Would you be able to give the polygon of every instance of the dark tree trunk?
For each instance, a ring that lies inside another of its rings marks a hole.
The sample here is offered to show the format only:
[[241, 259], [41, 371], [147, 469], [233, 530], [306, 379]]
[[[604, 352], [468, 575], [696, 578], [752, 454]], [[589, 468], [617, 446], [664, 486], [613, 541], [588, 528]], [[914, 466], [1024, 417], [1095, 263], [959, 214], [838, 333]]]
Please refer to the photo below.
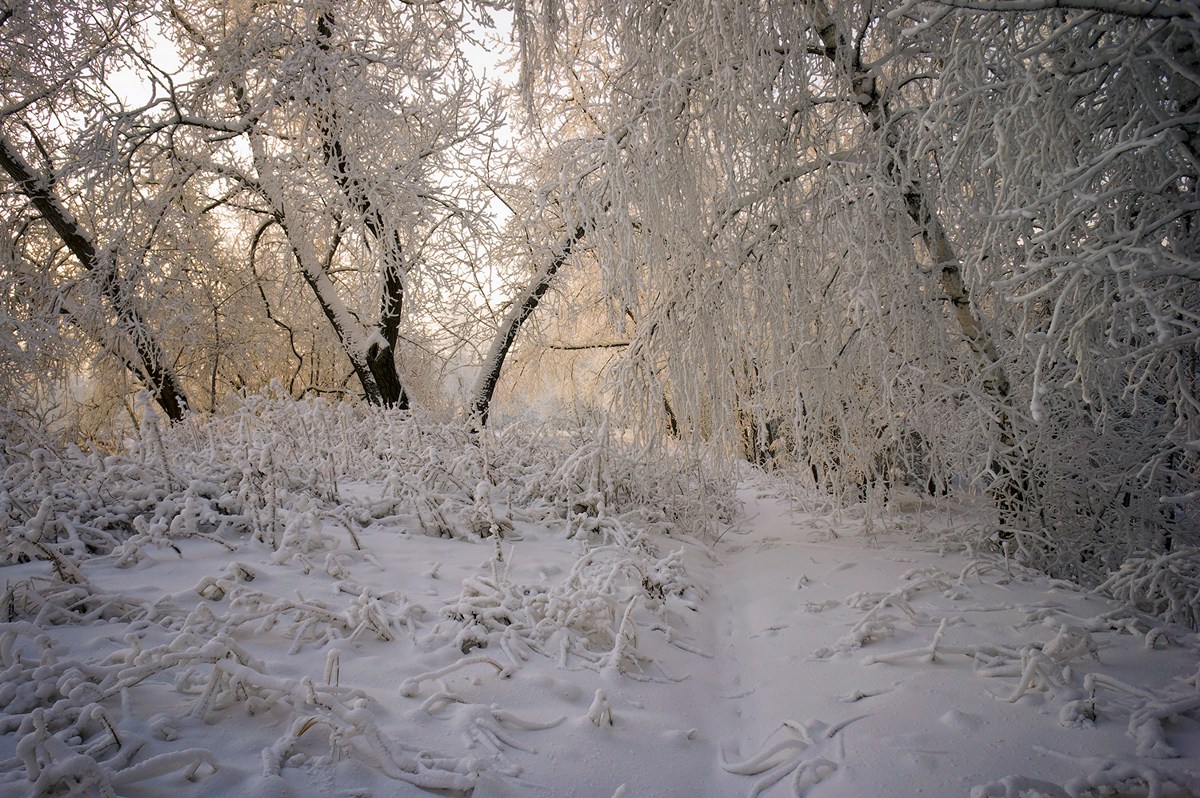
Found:
[[[355, 180], [349, 154], [344, 147], [337, 111], [329, 110], [318, 117], [323, 157], [344, 197], [354, 211], [360, 215], [364, 226], [374, 241], [382, 264], [383, 285], [381, 290], [380, 321], [377, 332], [386, 344], [372, 343], [367, 351], [367, 364], [378, 390], [377, 404], [406, 410], [409, 406], [409, 399], [396, 370], [395, 353], [403, 307], [405, 266], [403, 245], [399, 232], [386, 226], [382, 210], [370, 196], [361, 180]], [[317, 22], [317, 46], [324, 55], [333, 53], [331, 42], [335, 23], [332, 13], [322, 13]], [[326, 94], [331, 97], [335, 89], [321, 73], [319, 79]]]
[[107, 262], [101, 255], [89, 232], [83, 228], [62, 202], [5, 137], [0, 137], [0, 168], [7, 172], [41, 217], [49, 224], [92, 279], [96, 281], [115, 318], [117, 329], [132, 348], [131, 352], [119, 356], [150, 391], [155, 400], [173, 422], [182, 420], [188, 405], [187, 399], [160, 345], [122, 285], [116, 264]]
[[471, 411], [477, 425], [481, 428], [487, 425], [493, 395], [508, 354], [522, 326], [536, 308], [548, 289], [555, 275], [570, 255], [574, 247], [585, 237], [586, 228], [580, 225], [560, 246], [552, 261], [540, 270], [524, 292], [520, 300], [509, 312], [497, 332], [487, 358], [482, 366], [480, 375], [473, 393]]
[[[409, 409], [408, 396], [398, 376], [395, 360], [395, 355], [403, 298], [403, 282], [400, 268], [389, 262], [385, 267], [380, 311], [381, 317], [379, 333], [387, 345], [372, 344], [368, 350], [368, 364], [379, 388], [381, 404], [403, 410]], [[399, 252], [399, 242], [395, 243]]]

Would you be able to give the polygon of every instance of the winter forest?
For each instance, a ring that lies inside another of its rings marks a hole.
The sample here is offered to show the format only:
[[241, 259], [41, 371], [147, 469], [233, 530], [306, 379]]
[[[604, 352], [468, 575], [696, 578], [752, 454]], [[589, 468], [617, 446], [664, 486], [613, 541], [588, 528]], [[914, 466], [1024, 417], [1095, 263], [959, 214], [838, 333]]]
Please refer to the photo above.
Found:
[[1200, 10], [1180, 0], [0, 0], [0, 794], [7, 796], [626, 796], [1199, 796], [1200, 786]]

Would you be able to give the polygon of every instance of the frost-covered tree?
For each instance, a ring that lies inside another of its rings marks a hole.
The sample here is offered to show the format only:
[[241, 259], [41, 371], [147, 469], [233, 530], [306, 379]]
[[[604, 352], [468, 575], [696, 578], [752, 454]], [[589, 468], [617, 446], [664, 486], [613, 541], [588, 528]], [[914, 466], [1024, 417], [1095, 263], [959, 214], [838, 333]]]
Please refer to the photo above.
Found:
[[[1080, 558], [1111, 565], [1138, 548], [1165, 550], [1195, 542], [1200, 424], [1197, 360], [1200, 343], [1200, 209], [1196, 187], [1200, 174], [1196, 111], [1200, 88], [1200, 17], [1166, 5], [1157, 19], [1133, 18], [1123, 8], [1020, 15], [966, 14], [973, 33], [948, 50], [939, 96], [925, 117], [925, 148], [943, 153], [937, 168], [946, 216], [970, 250], [969, 261], [996, 297], [996, 318], [1012, 341], [1005, 344], [1024, 417], [1019, 441], [1038, 513], [1026, 512], [1027, 526], [1050, 540], [1028, 540], [1041, 559], [1068, 573]], [[965, 143], [962, 119], [971, 119], [972, 157], [952, 157]], [[949, 18], [938, 25], [944, 37], [952, 31]]]
[[113, 367], [141, 382], [172, 420], [181, 418], [189, 404], [171, 352], [163, 342], [163, 329], [147, 308], [161, 294], [161, 273], [147, 270], [146, 238], [132, 231], [154, 213], [150, 192], [138, 190], [122, 167], [120, 150], [110, 136], [109, 117], [121, 112], [121, 100], [108, 81], [114, 72], [138, 56], [144, 7], [138, 2], [70, 2], [6, 4], [0, 11], [0, 166], [7, 184], [0, 198], [4, 208], [0, 268], [8, 361], [4, 374], [6, 404], [20, 403], [15, 394], [34, 385], [46, 387], [48, 375], [58, 373], [60, 386], [79, 377], [92, 353], [103, 356], [96, 362], [101, 374], [113, 375]]
[[578, 177], [568, 199], [586, 219], [615, 321], [638, 320], [615, 374], [618, 402], [632, 416], [664, 428], [663, 393], [685, 433], [727, 440], [761, 461], [791, 459], [799, 477], [846, 498], [880, 498], [901, 481], [936, 491], [966, 484], [984, 489], [995, 501], [1000, 542], [1061, 573], [1096, 574], [1139, 548], [1169, 548], [1195, 536], [1197, 470], [1196, 111], [1198, 18], [1179, 5], [1140, 15], [1132, 4], [1080, 4], [858, 3], [811, 0], [801, 3], [578, 4], [577, 14], [601, 16], [601, 55], [559, 51], [558, 69], [614, 60], [592, 111], [605, 135], [577, 146], [563, 170]]
[[463, 177], [486, 152], [499, 119], [497, 104], [471, 70], [462, 50], [478, 6], [449, 3], [410, 4], [397, 8], [382, 2], [339, 3], [301, 1], [232, 7], [223, 3], [171, 2], [170, 16], [195, 79], [173, 90], [168, 114], [158, 123], [159, 135], [170, 136], [177, 168], [206, 181], [212, 208], [237, 215], [249, 225], [243, 258], [261, 266], [259, 292], [275, 323], [286, 331], [297, 327], [297, 308], [284, 305], [296, 278], [304, 284], [335, 337], [368, 402], [405, 408], [409, 401], [397, 367], [397, 350], [412, 284], [424, 267], [439, 268], [442, 252], [461, 232], [481, 223], [482, 194]]

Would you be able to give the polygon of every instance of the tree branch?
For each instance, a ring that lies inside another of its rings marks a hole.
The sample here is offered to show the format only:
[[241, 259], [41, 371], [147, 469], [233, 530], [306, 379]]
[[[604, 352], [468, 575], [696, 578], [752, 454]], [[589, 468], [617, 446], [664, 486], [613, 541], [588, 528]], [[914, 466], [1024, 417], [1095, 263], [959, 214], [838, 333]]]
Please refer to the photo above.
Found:
[[[931, 0], [941, 5], [973, 11], [1020, 12], [1059, 10], [1091, 11], [1134, 18], [1145, 18], [1164, 19], [1179, 17], [1190, 17], [1200, 20], [1200, 12], [1194, 4], [1169, 0]], [[893, 12], [893, 14], [903, 13], [903, 9]]]
[[32, 168], [6, 137], [0, 134], [0, 168], [7, 172], [38, 213], [51, 227], [90, 276], [97, 281], [103, 296], [107, 299], [116, 318], [117, 328], [132, 344], [136, 357], [121, 356], [151, 392], [156, 401], [172, 421], [181, 421], [188, 405], [187, 399], [160, 345], [120, 282], [117, 269], [110, 256], [102, 256], [89, 234], [42, 178]]

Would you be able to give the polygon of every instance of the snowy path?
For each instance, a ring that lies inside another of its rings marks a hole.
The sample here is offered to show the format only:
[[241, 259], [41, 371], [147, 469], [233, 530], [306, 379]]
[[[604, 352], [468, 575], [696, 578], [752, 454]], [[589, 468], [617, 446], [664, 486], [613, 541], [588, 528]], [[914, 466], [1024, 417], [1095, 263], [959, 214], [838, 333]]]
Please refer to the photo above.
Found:
[[[89, 784], [76, 794], [96, 794], [101, 774], [125, 798], [224, 796], [275, 798], [396, 798], [431, 794], [411, 781], [472, 789], [477, 798], [609, 798], [937, 796], [1200, 795], [1200, 642], [1185, 629], [1147, 635], [1153, 624], [1123, 607], [1040, 576], [941, 553], [902, 534], [863, 537], [860, 520], [799, 512], [761, 477], [741, 488], [744, 518], [715, 542], [658, 536], [649, 549], [591, 548], [565, 537], [560, 523], [522, 523], [506, 545], [414, 535], [397, 522], [364, 525], [351, 548], [345, 529], [296, 512], [278, 552], [244, 542], [236, 551], [201, 539], [145, 551], [135, 567], [119, 568], [110, 557], [87, 562], [87, 616], [0, 624], [1, 697], [10, 714], [0, 713], [0, 796], [48, 796], [75, 777]], [[49, 580], [46, 562], [9, 567], [10, 612], [75, 587]], [[66, 744], [82, 745], [102, 768], [71, 757]], [[916, 519], [893, 522], [910, 534]], [[85, 673], [98, 689], [78, 686]]]
[[[622, 678], [606, 684], [616, 724], [551, 743], [552, 761], [572, 763], [545, 771], [535, 757], [523, 763], [529, 782], [539, 782], [539, 770], [552, 781], [544, 795], [624, 796], [794, 796], [967, 796], [974, 788], [992, 796], [1027, 786], [1057, 796], [1056, 786], [1082, 789], [1080, 779], [1127, 785], [1126, 795], [1147, 794], [1140, 786], [1173, 772], [1180, 787], [1165, 783], [1166, 795], [1191, 795], [1199, 788], [1200, 724], [1188, 716], [1170, 724], [1168, 738], [1183, 756], [1169, 760], [1135, 756], [1137, 742], [1126, 731], [1136, 700], [1111, 690], [1101, 696], [1097, 720], [1064, 726], [1062, 707], [1083, 698], [1083, 674], [1094, 671], [1164, 694], [1196, 693], [1196, 643], [1152, 651], [1121, 626], [1130, 617], [1105, 601], [1032, 574], [1016, 574], [884, 537], [865, 547], [854, 522], [795, 513], [789, 503], [756, 486], [741, 490], [747, 518], [713, 546], [687, 545], [686, 569], [707, 594], [696, 612], [679, 616], [680, 630], [708, 657], [664, 647], [655, 649], [657, 660], [676, 683], [639, 684]], [[1023, 683], [1022, 653], [1033, 650], [1061, 659]], [[942, 650], [928, 663], [926, 651], [940, 630]], [[975, 653], [992, 658], [990, 671], [976, 665]]]
[[[742, 489], [748, 520], [716, 549], [719, 563], [708, 574], [712, 595], [707, 603], [719, 643], [714, 664], [722, 682], [718, 700], [731, 706], [729, 727], [712, 729], [718, 743], [738, 742], [743, 763], [771, 749], [779, 753], [736, 769], [746, 774], [740, 790], [768, 789], [767, 795], [964, 795], [993, 783], [989, 796], [1027, 785], [1049, 791], [1052, 785], [1139, 781], [1107, 769], [1114, 760], [1181, 774], [1176, 795], [1198, 790], [1194, 762], [1200, 762], [1200, 724], [1186, 717], [1171, 727], [1171, 741], [1183, 758], [1169, 760], [1133, 756], [1137, 744], [1126, 732], [1129, 711], [1115, 694], [1095, 723], [1064, 723], [1064, 705], [1084, 697], [1082, 673], [1094, 671], [1149, 688], [1195, 694], [1196, 644], [1168, 651], [1146, 651], [1142, 639], [1119, 627], [1130, 616], [1102, 600], [1027, 573], [1011, 580], [1005, 571], [885, 538], [867, 547], [850, 522], [838, 529], [828, 517], [794, 514], [786, 503], [754, 488]], [[1034, 651], [1055, 662], [1042, 673], [1006, 653]], [[970, 655], [993, 656], [993, 669], [978, 668]], [[931, 658], [926, 650], [940, 634], [941, 650]]]

